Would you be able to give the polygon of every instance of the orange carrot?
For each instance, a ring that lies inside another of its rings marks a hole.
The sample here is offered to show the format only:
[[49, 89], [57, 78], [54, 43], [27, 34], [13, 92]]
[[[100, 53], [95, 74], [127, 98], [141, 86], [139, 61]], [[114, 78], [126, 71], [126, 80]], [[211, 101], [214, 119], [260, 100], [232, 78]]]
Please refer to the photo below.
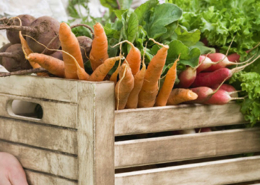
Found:
[[96, 23], [94, 26], [94, 38], [92, 43], [92, 47], [90, 53], [90, 60], [91, 66], [93, 71], [100, 65], [108, 58], [108, 52], [107, 54], [108, 46], [107, 37], [105, 33], [104, 29], [100, 23]]
[[152, 59], [149, 64], [146, 72], [142, 88], [139, 94], [138, 105], [138, 107], [150, 107], [154, 106], [159, 87], [158, 86], [158, 81], [162, 72], [166, 60], [167, 54], [169, 47], [168, 45], [163, 45], [158, 43], [153, 40], [155, 43], [160, 45], [163, 46]]
[[[146, 66], [144, 61], [144, 57], [143, 55], [142, 68], [142, 69], [138, 71], [134, 77], [134, 87], [130, 94], [128, 99], [127, 101], [126, 108], [137, 108], [138, 104], [138, 97], [140, 92], [143, 85], [144, 78], [146, 71]], [[145, 55], [145, 50], [144, 53]]]
[[124, 109], [126, 105], [128, 98], [131, 92], [134, 87], [134, 78], [131, 69], [127, 63], [124, 63], [120, 68], [119, 72], [119, 76], [120, 80], [117, 83], [115, 87], [116, 108], [118, 110]]
[[196, 100], [198, 96], [198, 95], [191, 90], [189, 89], [180, 88], [176, 88], [172, 90], [167, 102], [167, 105], [175, 105], [185, 102], [193, 100]]
[[161, 88], [156, 99], [156, 106], [165, 106], [166, 104], [173, 87], [176, 79], [177, 71], [177, 62], [179, 61], [179, 57], [174, 63], [173, 65], [168, 71], [166, 75], [165, 80], [162, 87]]
[[[25, 57], [29, 62], [31, 66], [35, 69], [35, 68], [39, 68], [41, 67], [38, 63], [34, 62], [32, 61], [34, 60], [28, 60], [27, 56], [28, 58], [28, 54], [29, 56], [32, 52], [33, 54], [33, 52], [30, 48], [27, 42], [22, 35], [21, 31], [19, 31], [19, 36], [21, 43], [23, 52], [25, 56]], [[42, 72], [38, 73], [37, 72], [37, 76], [49, 76], [48, 73]]]
[[141, 54], [138, 48], [137, 48], [133, 45], [134, 44], [128, 41], [129, 40], [125, 40], [115, 45], [116, 47], [119, 44], [121, 44], [125, 42], [129, 44], [130, 46], [131, 44], [131, 48], [126, 58], [126, 60], [128, 63], [132, 71], [133, 76], [134, 75], [140, 70], [141, 58]]
[[116, 61], [122, 59], [122, 56], [116, 56], [118, 57], [114, 57], [106, 59], [103, 64], [99, 65], [94, 72], [93, 72], [88, 80], [91, 81], [100, 81], [104, 80], [105, 77], [108, 73], [113, 67], [115, 65]]
[[64, 62], [62, 60], [55, 58], [54, 57], [43, 54], [37, 53], [30, 53], [27, 58], [29, 61], [30, 62], [39, 64], [41, 68], [42, 67], [45, 68], [50, 73], [59, 77], [64, 77]]
[[[77, 76], [81, 76], [81, 72], [84, 72], [83, 68], [84, 69], [82, 56], [81, 53], [80, 46], [76, 37], [72, 32], [70, 27], [65, 23], [64, 22], [60, 24], [59, 35], [59, 37], [61, 44], [63, 52], [63, 58], [65, 66], [65, 70], [64, 75], [65, 73], [65, 78], [74, 79], [78, 79], [79, 77]], [[86, 74], [84, 74], [85, 77], [89, 76]], [[82, 68], [82, 69], [79, 69], [79, 67]], [[66, 54], [69, 53], [70, 55]], [[75, 61], [76, 59], [76, 63]]]
[[109, 81], [113, 81], [116, 85], [117, 79], [117, 75], [118, 77], [119, 70], [121, 66], [121, 62], [120, 60], [117, 68], [111, 76], [109, 80]]

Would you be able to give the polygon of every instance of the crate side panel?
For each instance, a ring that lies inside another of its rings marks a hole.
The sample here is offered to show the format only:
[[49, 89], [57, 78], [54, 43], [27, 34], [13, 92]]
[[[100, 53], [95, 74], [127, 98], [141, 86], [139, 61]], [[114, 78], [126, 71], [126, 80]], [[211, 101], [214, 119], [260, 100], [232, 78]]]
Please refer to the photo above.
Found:
[[0, 139], [34, 146], [67, 153], [72, 154], [77, 154], [77, 144], [76, 131], [57, 127], [43, 126], [44, 125], [37, 124], [21, 121], [5, 118], [0, 118]]
[[0, 93], [2, 93], [22, 96], [47, 99], [61, 101], [77, 103], [77, 81], [73, 80], [68, 80], [56, 78], [39, 77], [33, 76], [28, 76], [30, 75], [26, 76], [13, 76], [2, 78], [0, 78], [0, 82], [1, 86]]
[[182, 135], [136, 140], [128, 141], [116, 142], [115, 147], [115, 164], [116, 168], [120, 168], [125, 167], [146, 165], [151, 164], [162, 163], [195, 159], [214, 157], [230, 155], [260, 151], [260, 128], [256, 128], [252, 129], [241, 129], [226, 131], [219, 131], [206, 133]]
[[77, 181], [73, 181], [57, 177], [41, 173], [31, 171], [27, 170], [25, 170], [27, 178], [29, 185], [78, 185]]
[[126, 135], [146, 133], [158, 132], [174, 130], [184, 130], [192, 128], [208, 127], [213, 126], [231, 125], [236, 124], [240, 124], [245, 122], [243, 117], [240, 111], [240, 106], [234, 103], [230, 103], [225, 105], [198, 105], [200, 104], [189, 105], [169, 106], [148, 108], [121, 110], [123, 111], [116, 111], [115, 116], [115, 135]]
[[24, 168], [51, 174], [56, 175], [70, 179], [78, 180], [77, 179], [78, 171], [77, 162], [77, 158], [74, 156], [57, 153], [41, 149], [34, 148], [17, 144], [8, 142], [0, 141], [0, 152], [6, 152], [16, 156], [21, 163]]
[[[46, 101], [40, 99], [23, 97], [11, 95], [1, 94], [0, 92], [0, 116], [1, 116], [22, 120], [26, 120], [44, 124], [47, 124], [61, 126], [65, 127], [76, 128], [77, 126], [77, 104], [71, 103], [60, 102]], [[13, 113], [13, 109], [11, 108], [12, 100], [19, 100], [15, 102], [17, 107], [21, 109], [31, 105], [27, 105], [23, 102], [32, 103], [40, 104], [43, 110], [43, 115], [42, 119], [33, 118], [25, 116], [21, 116]]]
[[79, 111], [78, 114], [78, 130], [77, 134], [78, 140], [78, 147], [79, 169], [79, 176], [78, 181], [79, 185], [114, 185], [114, 84], [110, 82], [106, 82], [89, 84], [83, 82], [78, 84]]
[[115, 185], [131, 185], [135, 184], [146, 185], [159, 185], [157, 184], [170, 185], [174, 184], [183, 185], [207, 185], [228, 184], [258, 180], [260, 179], [260, 156], [256, 156], [252, 157], [248, 157], [233, 159], [224, 160], [209, 162], [193, 164], [178, 166], [174, 167], [160, 168], [148, 170], [138, 171], [126, 173], [116, 174], [115, 177]]

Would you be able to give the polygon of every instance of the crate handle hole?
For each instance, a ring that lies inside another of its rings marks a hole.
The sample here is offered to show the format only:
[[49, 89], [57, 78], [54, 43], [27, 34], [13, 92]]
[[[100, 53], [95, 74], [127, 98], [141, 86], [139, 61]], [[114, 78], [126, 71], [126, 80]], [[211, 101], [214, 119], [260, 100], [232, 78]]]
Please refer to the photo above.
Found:
[[7, 112], [12, 116], [16, 116], [28, 118], [42, 119], [43, 115], [43, 110], [41, 105], [37, 103], [27, 101], [17, 100], [9, 100], [7, 104]]

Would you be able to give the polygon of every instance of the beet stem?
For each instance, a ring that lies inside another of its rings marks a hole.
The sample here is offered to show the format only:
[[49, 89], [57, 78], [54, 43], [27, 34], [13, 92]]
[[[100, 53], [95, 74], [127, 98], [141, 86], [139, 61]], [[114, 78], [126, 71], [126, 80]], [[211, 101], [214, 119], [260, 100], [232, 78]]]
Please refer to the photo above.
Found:
[[11, 30], [24, 31], [34, 33], [38, 32], [37, 31], [36, 29], [28, 26], [16, 26], [10, 25], [12, 26], [0, 26], [0, 30], [6, 29], [7, 30]]
[[7, 72], [9, 73], [4, 72], [0, 73], [0, 77], [5, 77], [13, 75], [23, 75], [33, 73], [44, 72], [48, 72], [46, 69], [42, 68], [34, 68], [36, 69], [21, 70], [13, 72]]
[[5, 57], [17, 59], [17, 57], [15, 53], [11, 52], [0, 52], [0, 57]]

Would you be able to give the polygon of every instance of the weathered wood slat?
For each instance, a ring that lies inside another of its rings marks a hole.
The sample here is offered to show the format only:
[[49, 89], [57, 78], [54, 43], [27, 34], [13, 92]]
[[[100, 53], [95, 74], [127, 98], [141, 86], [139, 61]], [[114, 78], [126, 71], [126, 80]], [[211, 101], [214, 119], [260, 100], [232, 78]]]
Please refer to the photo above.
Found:
[[44, 126], [42, 125], [29, 123], [22, 121], [15, 120], [11, 119], [1, 118], [0, 123], [0, 139], [30, 145], [37, 147], [49, 149], [72, 154], [77, 154], [77, 142], [76, 131], [69, 129], [65, 129], [56, 127]]
[[52, 152], [40, 149], [33, 148], [16, 144], [11, 143], [2, 141], [0, 141], [0, 152], [6, 152], [12, 154], [18, 158], [24, 168], [30, 169], [43, 172], [68, 178], [68, 179], [72, 179], [77, 180], [78, 174], [77, 158], [76, 157]]
[[30, 97], [37, 98], [41, 98], [60, 101], [71, 102], [76, 103], [77, 101], [77, 81], [75, 80], [66, 80], [57, 78], [43, 77], [25, 75], [23, 76], [13, 76], [2, 78], [0, 78], [0, 82], [1, 86], [0, 93]]
[[79, 175], [78, 181], [79, 185], [114, 185], [114, 124], [114, 110], [115, 106], [114, 99], [114, 84], [110, 82], [94, 83], [89, 83], [83, 82], [78, 84], [78, 100], [79, 104], [78, 113], [78, 130], [77, 134], [78, 142]]
[[170, 185], [174, 184], [183, 185], [205, 185], [228, 184], [235, 183], [252, 181], [260, 179], [260, 156], [255, 156], [253, 157], [248, 157], [233, 159], [201, 163], [162, 168], [148, 170], [138, 171], [126, 173], [116, 174], [115, 177], [115, 185], [131, 185], [135, 184], [142, 185]]
[[198, 105], [200, 104], [192, 105], [185, 105], [171, 106], [133, 109], [116, 111], [115, 114], [115, 136], [146, 133], [159, 132], [173, 130], [185, 130], [191, 128], [195, 128], [227, 125], [240, 124], [244, 122], [243, 116], [240, 112], [240, 106], [234, 103], [223, 105]]
[[79, 184], [75, 181], [73, 181], [57, 177], [40, 173], [34, 172], [27, 170], [26, 171], [27, 178], [29, 185], [77, 185]]
[[146, 139], [126, 141], [116, 142], [115, 147], [115, 167], [118, 168], [133, 166], [137, 166], [151, 164], [170, 162], [188, 160], [192, 159], [205, 158], [229, 155], [237, 154], [260, 151], [260, 128], [255, 128], [253, 129], [241, 129], [225, 131], [220, 131], [205, 133], [163, 137]]
[[[35, 122], [61, 126], [75, 128], [77, 127], [77, 104], [66, 103], [58, 102], [44, 101], [39, 99], [22, 97], [18, 96], [0, 94], [0, 116], [8, 117], [16, 119], [33, 121]], [[13, 113], [11, 106], [12, 100], [18, 100], [30, 102], [34, 103], [39, 104], [41, 105], [44, 113], [42, 119], [33, 118], [22, 116], [17, 115]]]

